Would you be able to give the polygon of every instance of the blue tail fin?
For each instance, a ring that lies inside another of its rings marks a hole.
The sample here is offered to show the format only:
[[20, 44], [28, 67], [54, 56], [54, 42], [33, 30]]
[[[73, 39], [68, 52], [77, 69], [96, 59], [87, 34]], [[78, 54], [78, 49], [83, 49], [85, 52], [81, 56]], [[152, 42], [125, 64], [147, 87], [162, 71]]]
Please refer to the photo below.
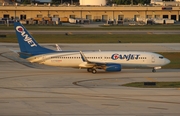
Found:
[[[21, 57], [26, 58], [24, 57], [29, 57], [35, 55], [43, 54], [48, 53], [54, 52], [56, 51], [46, 48], [45, 48], [39, 45], [35, 40], [28, 32], [24, 26], [19, 22], [15, 22], [14, 25], [14, 26], [18, 40], [21, 53], [20, 54]], [[23, 55], [28, 54], [25, 56]]]

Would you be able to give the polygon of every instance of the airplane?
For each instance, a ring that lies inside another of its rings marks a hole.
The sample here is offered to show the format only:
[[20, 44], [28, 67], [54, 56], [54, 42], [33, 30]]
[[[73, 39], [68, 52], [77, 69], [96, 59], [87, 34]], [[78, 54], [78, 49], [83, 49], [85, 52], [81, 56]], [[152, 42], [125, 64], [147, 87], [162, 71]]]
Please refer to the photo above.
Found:
[[165, 65], [170, 63], [170, 60], [166, 58], [159, 54], [151, 52], [133, 51], [100, 51], [102, 50], [96, 51], [61, 51], [53, 50], [40, 46], [36, 41], [29, 33], [26, 29], [21, 23], [15, 21], [14, 25], [20, 49], [18, 53], [20, 57], [26, 59], [30, 62], [32, 63], [36, 63], [53, 66], [68, 67], [84, 69], [87, 69], [88, 72], [92, 72], [93, 74], [97, 73], [97, 69], [102, 69], [108, 72], [117, 72], [122, 70], [122, 68], [127, 67], [142, 68], [146, 68], [150, 67], [152, 68], [152, 72], [156, 72], [156, 69], [161, 69], [161, 67]]

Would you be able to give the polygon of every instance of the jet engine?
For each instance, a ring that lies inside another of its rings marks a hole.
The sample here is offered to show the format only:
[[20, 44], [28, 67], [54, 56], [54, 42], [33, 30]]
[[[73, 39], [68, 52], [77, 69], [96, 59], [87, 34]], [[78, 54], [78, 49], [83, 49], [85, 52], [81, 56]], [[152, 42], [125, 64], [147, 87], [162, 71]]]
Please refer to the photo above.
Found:
[[121, 71], [121, 64], [117, 64], [109, 63], [111, 64], [106, 64], [105, 71], [113, 72], [120, 71]]

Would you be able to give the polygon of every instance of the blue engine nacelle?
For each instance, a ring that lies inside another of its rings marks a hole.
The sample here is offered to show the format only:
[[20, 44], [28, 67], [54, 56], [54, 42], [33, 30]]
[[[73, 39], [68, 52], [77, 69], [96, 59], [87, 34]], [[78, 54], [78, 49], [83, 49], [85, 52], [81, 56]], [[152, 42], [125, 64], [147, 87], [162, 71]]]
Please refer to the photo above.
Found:
[[115, 64], [111, 63], [113, 64], [106, 64], [106, 66], [105, 70], [110, 72], [114, 72], [113, 71], [115, 72], [116, 71], [121, 71], [121, 64]]

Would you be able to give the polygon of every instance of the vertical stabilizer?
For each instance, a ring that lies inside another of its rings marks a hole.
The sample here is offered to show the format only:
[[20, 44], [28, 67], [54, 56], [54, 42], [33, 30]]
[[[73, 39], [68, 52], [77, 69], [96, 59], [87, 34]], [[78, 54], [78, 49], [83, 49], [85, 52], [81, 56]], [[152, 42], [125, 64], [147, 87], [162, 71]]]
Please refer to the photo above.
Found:
[[23, 25], [19, 22], [15, 22], [14, 25], [14, 26], [18, 40], [19, 45], [21, 53], [25, 54], [29, 54], [33, 56], [33, 55], [37, 55], [42, 54], [54, 52], [55, 51], [47, 48], [45, 48], [39, 45], [35, 40], [29, 33]]

